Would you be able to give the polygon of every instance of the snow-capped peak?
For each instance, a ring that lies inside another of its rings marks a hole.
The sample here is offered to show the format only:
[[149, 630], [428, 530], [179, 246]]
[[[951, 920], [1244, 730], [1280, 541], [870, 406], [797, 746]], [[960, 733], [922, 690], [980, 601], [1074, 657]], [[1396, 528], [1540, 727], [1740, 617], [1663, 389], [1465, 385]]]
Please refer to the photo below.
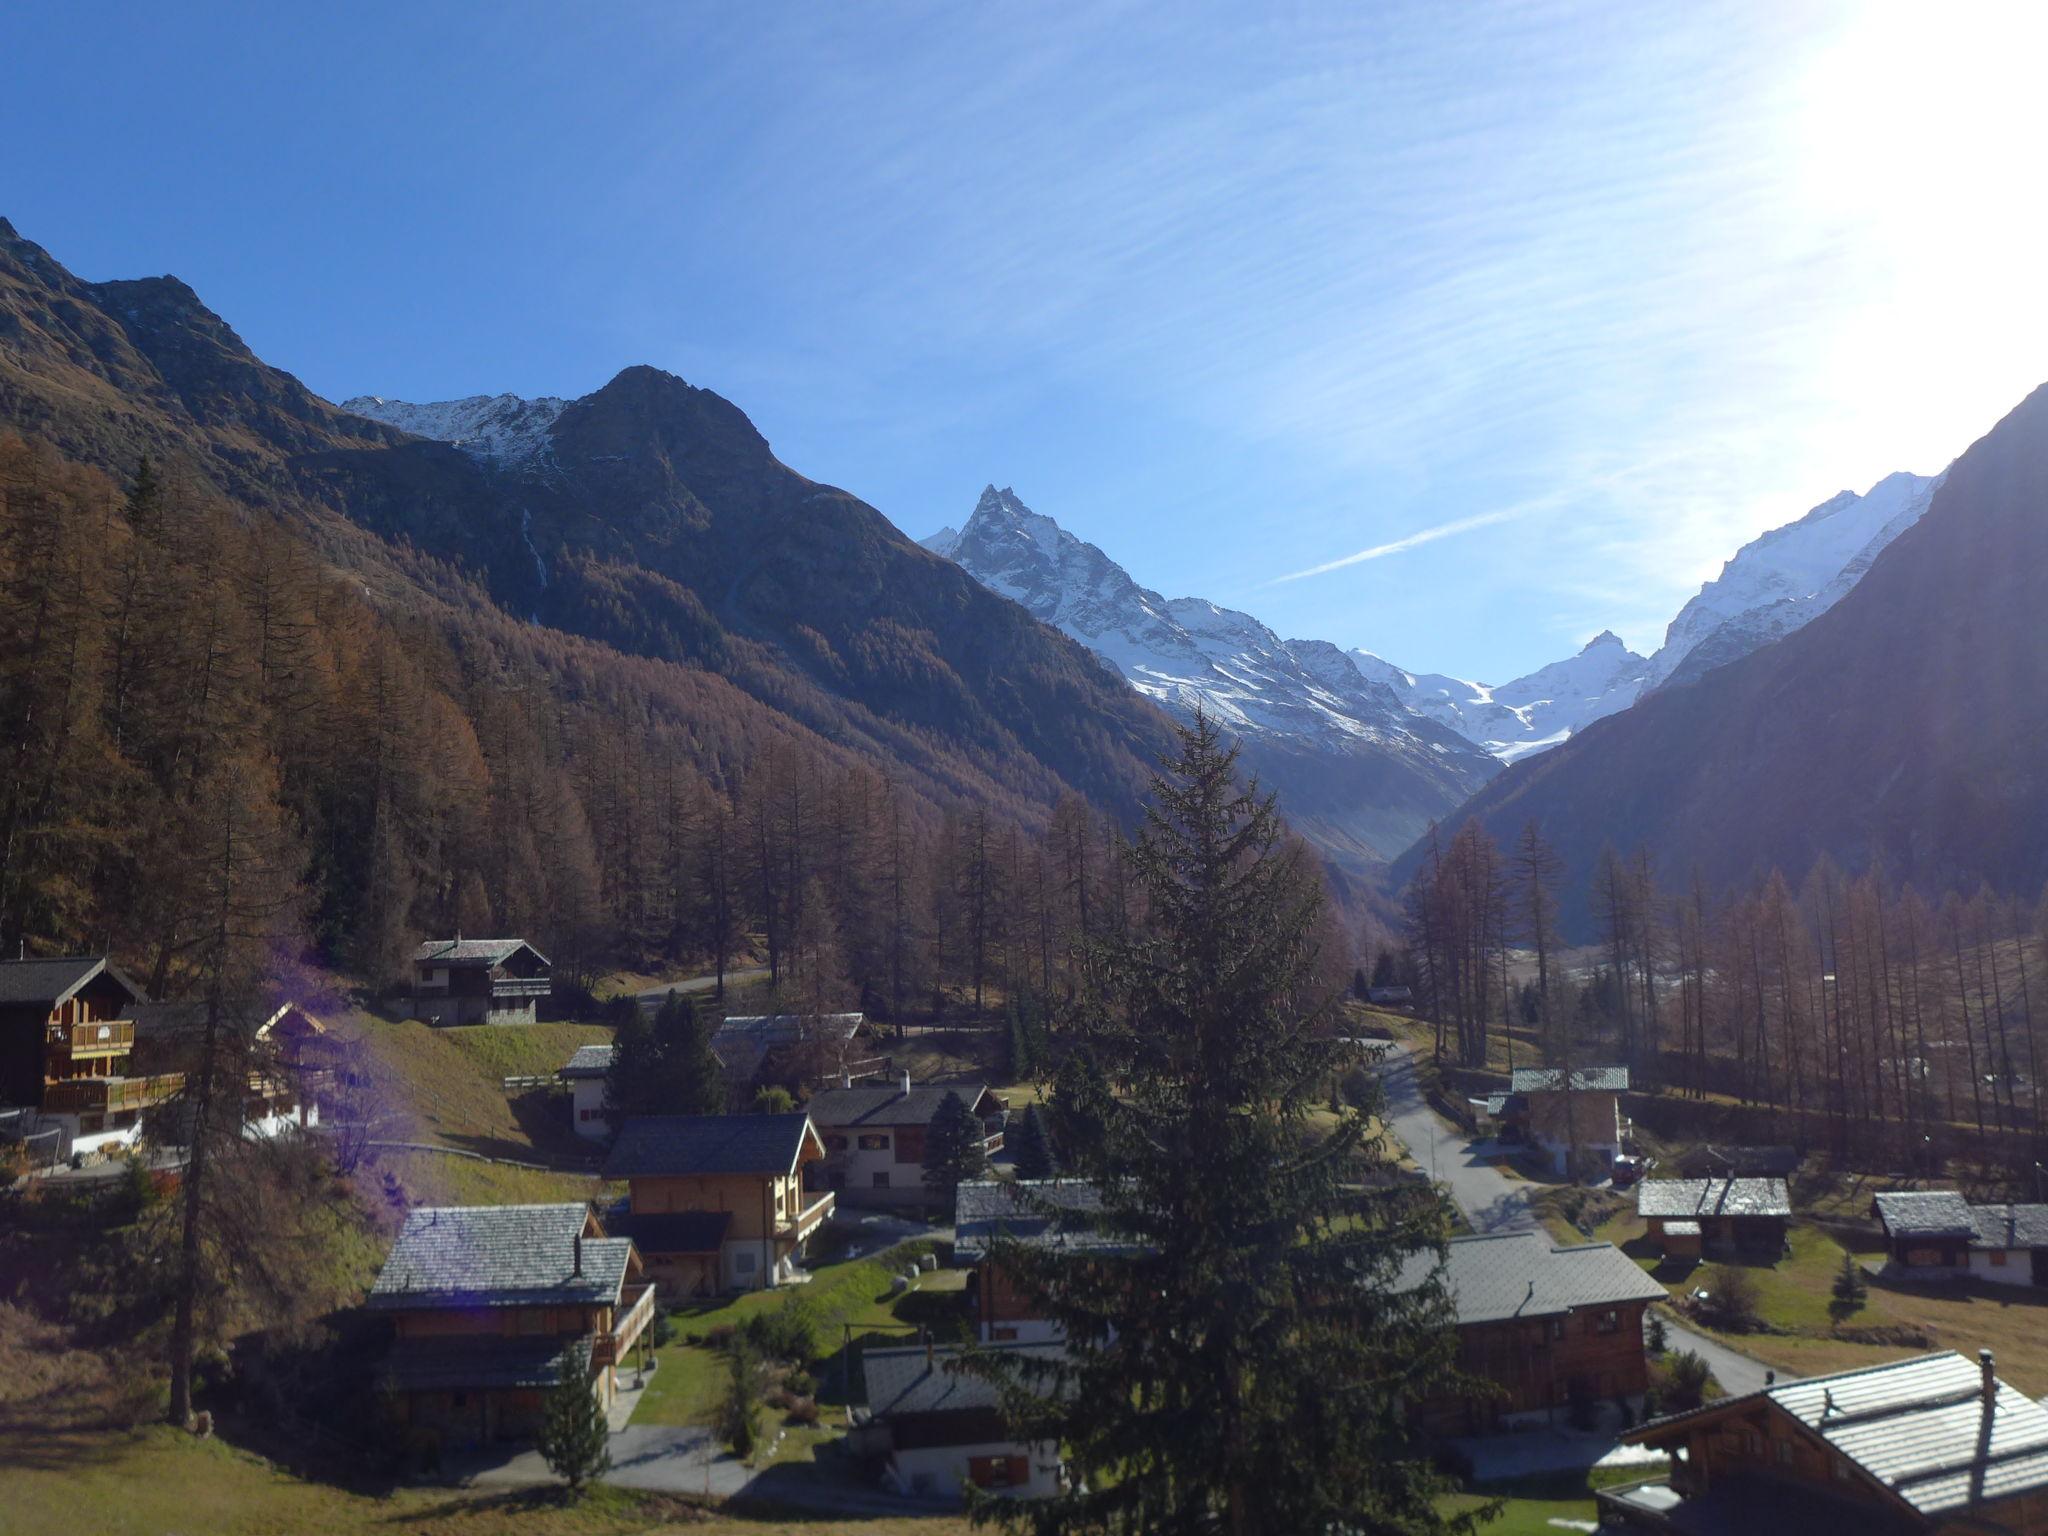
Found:
[[413, 403], [373, 395], [359, 396], [341, 403], [342, 409], [426, 438], [446, 442], [478, 457], [509, 465], [530, 461], [547, 451], [553, 426], [569, 402], [559, 397], [524, 398], [509, 394], [427, 403]]

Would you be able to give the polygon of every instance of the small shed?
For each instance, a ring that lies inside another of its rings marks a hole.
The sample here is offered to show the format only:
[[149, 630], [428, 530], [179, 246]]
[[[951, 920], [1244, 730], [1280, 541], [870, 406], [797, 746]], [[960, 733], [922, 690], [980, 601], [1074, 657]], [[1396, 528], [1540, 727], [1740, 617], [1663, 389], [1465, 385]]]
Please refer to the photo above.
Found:
[[1673, 1222], [1691, 1225], [1695, 1253], [1705, 1249], [1732, 1249], [1751, 1254], [1774, 1257], [1783, 1251], [1791, 1210], [1788, 1185], [1783, 1178], [1738, 1178], [1734, 1179], [1649, 1179], [1639, 1185], [1636, 1208], [1654, 1236], [1665, 1239]]
[[1979, 1238], [1974, 1213], [1963, 1195], [1954, 1191], [1889, 1191], [1875, 1195], [1871, 1211], [1883, 1227], [1891, 1261], [1906, 1268], [1929, 1270], [1968, 1270], [1970, 1246]]
[[1702, 1252], [1702, 1236], [1700, 1222], [1688, 1219], [1662, 1221], [1662, 1244], [1665, 1257], [1671, 1259], [1698, 1259]]

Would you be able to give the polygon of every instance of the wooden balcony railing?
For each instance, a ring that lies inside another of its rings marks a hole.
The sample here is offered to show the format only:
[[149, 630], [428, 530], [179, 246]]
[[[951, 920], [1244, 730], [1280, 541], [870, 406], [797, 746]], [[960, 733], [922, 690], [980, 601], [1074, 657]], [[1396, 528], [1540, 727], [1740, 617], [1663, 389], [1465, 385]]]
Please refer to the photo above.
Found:
[[141, 1078], [89, 1077], [44, 1083], [43, 1110], [52, 1113], [115, 1113], [149, 1108], [179, 1092], [184, 1084], [184, 1074], [162, 1074]]
[[533, 998], [539, 999], [549, 996], [552, 986], [550, 978], [530, 978], [502, 977], [492, 979], [490, 991], [494, 1000]]
[[85, 1056], [92, 1057], [118, 1055], [132, 1050], [134, 1042], [134, 1024], [132, 1020], [116, 1019], [101, 1021], [53, 1026], [47, 1032], [47, 1042], [58, 1051], [76, 1057]]
[[801, 1240], [832, 1214], [836, 1203], [836, 1194], [828, 1190], [792, 1215], [786, 1212], [778, 1213], [775, 1230], [778, 1235], [790, 1234]]
[[655, 1307], [655, 1288], [651, 1283], [636, 1288], [628, 1288], [622, 1293], [620, 1310], [616, 1311], [612, 1331], [597, 1338], [593, 1346], [593, 1361], [599, 1365], [613, 1365], [622, 1359], [653, 1319]]

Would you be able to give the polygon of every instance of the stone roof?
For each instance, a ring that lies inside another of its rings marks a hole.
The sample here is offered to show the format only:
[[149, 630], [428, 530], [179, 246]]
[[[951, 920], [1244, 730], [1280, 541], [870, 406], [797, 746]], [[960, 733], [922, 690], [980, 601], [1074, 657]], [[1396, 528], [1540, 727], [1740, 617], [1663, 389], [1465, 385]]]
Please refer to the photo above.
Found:
[[1726, 1399], [1691, 1412], [1651, 1421], [1624, 1436], [1627, 1442], [1653, 1441], [1674, 1425], [1718, 1414], [1761, 1397], [1799, 1421], [1835, 1451], [1932, 1522], [1940, 1522], [1962, 1510], [2048, 1489], [2048, 1410], [1994, 1377], [1986, 1393], [1989, 1358], [1974, 1362], [1952, 1351], [1777, 1385], [1745, 1398]]
[[900, 1084], [824, 1089], [813, 1095], [804, 1105], [816, 1126], [838, 1128], [858, 1126], [928, 1126], [948, 1094], [957, 1095], [970, 1112], [989, 1091], [985, 1083], [930, 1084], [904, 1091]]
[[1791, 1206], [1787, 1182], [1778, 1178], [1700, 1179], [1653, 1179], [1642, 1181], [1637, 1190], [1638, 1215], [1644, 1218], [1699, 1217], [1730, 1218], [1759, 1217], [1790, 1218]]
[[[1560, 1246], [1544, 1231], [1522, 1231], [1453, 1238], [1448, 1244], [1442, 1273], [1446, 1290], [1454, 1302], [1460, 1326], [1525, 1317], [1560, 1316], [1579, 1309], [1666, 1298], [1667, 1291], [1610, 1242]], [[1408, 1289], [1424, 1285], [1437, 1268], [1436, 1253], [1426, 1250], [1409, 1256], [1399, 1282]]]
[[[990, 1411], [1001, 1406], [1001, 1382], [958, 1370], [963, 1351], [952, 1348], [929, 1349], [920, 1346], [864, 1350], [862, 1358], [869, 1410], [876, 1420], [901, 1415]], [[1056, 1344], [998, 1344], [979, 1347], [984, 1355], [1058, 1360], [1063, 1354], [1063, 1346]]]
[[[1629, 1087], [1629, 1070], [1624, 1064], [1573, 1068], [1571, 1085], [1574, 1091], [1601, 1092], [1626, 1092]], [[1563, 1070], [1558, 1068], [1518, 1068], [1511, 1075], [1511, 1092], [1519, 1094], [1560, 1090], [1563, 1084]]]
[[[627, 1238], [582, 1238], [589, 1212], [582, 1202], [545, 1205], [421, 1208], [411, 1212], [371, 1291], [367, 1305], [380, 1310], [614, 1303], [619, 1299], [633, 1245]], [[579, 1237], [582, 1273], [576, 1273]]]
[[464, 967], [477, 966], [494, 966], [502, 963], [523, 948], [530, 950], [543, 965], [551, 964], [546, 957], [523, 940], [512, 938], [488, 939], [456, 939], [423, 941], [417, 948], [413, 957], [416, 964], [426, 962]]
[[1922, 1238], [1952, 1237], [1974, 1240], [1979, 1233], [1968, 1203], [1961, 1194], [1953, 1191], [1893, 1191], [1875, 1194], [1873, 1203], [1878, 1219], [1891, 1237]]
[[610, 1070], [616, 1047], [609, 1044], [588, 1044], [579, 1047], [558, 1074], [564, 1078], [604, 1077]]
[[1970, 1206], [1970, 1212], [1977, 1231], [1973, 1247], [1999, 1250], [2048, 1248], [2048, 1204], [1990, 1204]]
[[103, 956], [0, 960], [0, 1005], [41, 1005], [52, 1009], [62, 1004], [104, 972], [130, 993], [130, 1002], [142, 1000], [147, 994], [120, 969]]
[[793, 1169], [807, 1137], [816, 1137], [806, 1113], [798, 1111], [780, 1114], [632, 1117], [623, 1126], [603, 1168], [605, 1178], [738, 1174], [787, 1174]]
[[1102, 1208], [1101, 1194], [1093, 1184], [1078, 1179], [1054, 1179], [1032, 1181], [984, 1180], [963, 1182], [956, 1191], [954, 1262], [961, 1264], [979, 1263], [998, 1237], [1035, 1245], [1110, 1252], [1130, 1248], [1130, 1241], [1098, 1231], [1095, 1218]]

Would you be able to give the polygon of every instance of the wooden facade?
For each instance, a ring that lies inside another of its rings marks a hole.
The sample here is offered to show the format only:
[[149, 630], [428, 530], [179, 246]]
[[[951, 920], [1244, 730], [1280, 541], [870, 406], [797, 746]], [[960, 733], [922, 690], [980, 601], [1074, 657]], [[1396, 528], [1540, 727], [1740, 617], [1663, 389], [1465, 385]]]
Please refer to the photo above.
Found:
[[1575, 1402], [1602, 1406], [1619, 1398], [1639, 1400], [1650, 1384], [1642, 1333], [1646, 1302], [1630, 1301], [1552, 1316], [1459, 1325], [1459, 1370], [1494, 1385], [1498, 1394], [1474, 1400], [1439, 1395], [1422, 1401], [1418, 1410], [1423, 1426], [1435, 1434], [1461, 1435], [1488, 1432], [1509, 1418], [1539, 1414], [1561, 1421]]
[[0, 964], [0, 1097], [0, 1102], [26, 1107], [62, 1124], [68, 1146], [84, 1149], [134, 1140], [145, 1112], [177, 1094], [184, 1087], [182, 1073], [140, 1070], [135, 1060], [135, 1024], [125, 1016], [142, 998], [142, 991], [105, 960], [88, 957], [72, 960], [25, 960]]

